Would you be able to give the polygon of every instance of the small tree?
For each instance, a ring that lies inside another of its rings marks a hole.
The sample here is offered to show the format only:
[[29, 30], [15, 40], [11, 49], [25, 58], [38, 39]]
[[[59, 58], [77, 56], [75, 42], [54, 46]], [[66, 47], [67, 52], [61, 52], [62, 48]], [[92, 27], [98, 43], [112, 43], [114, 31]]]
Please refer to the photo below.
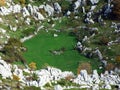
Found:
[[29, 68], [30, 66], [31, 70], [35, 70], [37, 67], [36, 68], [36, 63], [32, 62], [29, 64]]

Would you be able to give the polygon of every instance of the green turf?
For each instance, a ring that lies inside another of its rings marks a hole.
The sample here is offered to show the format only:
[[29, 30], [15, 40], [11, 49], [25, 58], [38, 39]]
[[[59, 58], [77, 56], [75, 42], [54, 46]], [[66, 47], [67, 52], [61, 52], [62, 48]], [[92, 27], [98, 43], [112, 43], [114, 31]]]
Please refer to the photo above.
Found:
[[[25, 42], [24, 44], [27, 48], [27, 52], [25, 54], [24, 52], [24, 57], [25, 57], [28, 63], [32, 62], [32, 61], [37, 63], [37, 67], [40, 68], [41, 68], [46, 64], [59, 68], [63, 70], [69, 70], [75, 72], [77, 71], [77, 69], [79, 62], [84, 62], [84, 61], [86, 62], [91, 60], [89, 59], [88, 59], [81, 55], [75, 50], [73, 50], [73, 48], [76, 42], [75, 37], [71, 36], [66, 32], [64, 32], [58, 33], [58, 37], [53, 37], [53, 32], [49, 32], [47, 33], [43, 31], [38, 34], [38, 35], [31, 39]], [[59, 55], [54, 55], [48, 51], [50, 50], [54, 50], [62, 48], [63, 47], [65, 48], [65, 52], [63, 54]]]

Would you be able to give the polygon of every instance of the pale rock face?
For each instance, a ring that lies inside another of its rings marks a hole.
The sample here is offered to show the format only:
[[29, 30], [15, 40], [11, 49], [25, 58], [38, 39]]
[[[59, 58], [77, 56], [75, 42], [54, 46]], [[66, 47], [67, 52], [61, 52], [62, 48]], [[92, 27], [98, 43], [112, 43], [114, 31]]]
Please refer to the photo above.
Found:
[[31, 20], [29, 19], [31, 18], [27, 18], [25, 22], [27, 25], [30, 25]]
[[87, 1], [86, 3], [87, 0], [82, 0], [81, 5], [83, 6], [87, 5]]
[[33, 7], [33, 12], [38, 12], [39, 8], [40, 7], [34, 6]]
[[30, 80], [29, 85], [32, 86], [38, 87], [38, 85], [37, 81], [31, 81]]
[[23, 82], [24, 75], [23, 77], [23, 72], [20, 68], [19, 70], [18, 67], [15, 67], [15, 69], [13, 73], [15, 75], [19, 77], [21, 82], [22, 80]]
[[27, 8], [31, 15], [33, 15], [33, 8], [31, 4], [28, 4]]
[[0, 7], [0, 15], [4, 16], [2, 15], [7, 15], [11, 12], [5, 7]]
[[82, 43], [78, 41], [77, 44], [77, 46], [80, 46], [81, 44]]
[[30, 16], [30, 14], [26, 8], [25, 6], [22, 10], [23, 16], [23, 17]]
[[10, 25], [10, 27], [9, 25], [10, 30], [15, 31], [17, 30], [17, 27], [14, 27]]
[[110, 85], [108, 84], [107, 84], [103, 87], [106, 89], [111, 90], [112, 89]]
[[100, 85], [96, 84], [92, 86], [92, 90], [99, 90], [99, 86]]
[[17, 30], [17, 27], [13, 27], [12, 30], [15, 31]]
[[87, 41], [88, 39], [87, 35], [86, 37], [85, 35], [82, 41], [83, 42]]
[[96, 7], [96, 5], [92, 5], [94, 6], [91, 6], [90, 11], [94, 11]]
[[79, 8], [81, 4], [81, 0], [77, 0], [74, 4], [75, 4], [74, 10], [78, 9], [78, 6]]
[[70, 11], [67, 11], [66, 15], [68, 16], [72, 13]]
[[54, 37], [58, 37], [58, 35], [56, 34], [54, 34]]
[[17, 20], [14, 21], [17, 23], [19, 23], [19, 21]]
[[[12, 78], [12, 74], [11, 72], [13, 69], [13, 74], [18, 76], [19, 78], [20, 76], [20, 81], [21, 81], [28, 86], [31, 86], [42, 87], [46, 84], [51, 82], [52, 81], [56, 82], [61, 79], [63, 78], [64, 79], [68, 76], [73, 76], [74, 78], [74, 74], [71, 72], [65, 71], [63, 72], [59, 69], [51, 67], [46, 67], [48, 68], [44, 69], [33, 71], [28, 70], [30, 69], [25, 69], [23, 70], [18, 68], [17, 65], [12, 66], [6, 63], [5, 61], [1, 60], [0, 61], [0, 73], [3, 79], [4, 78], [8, 78], [8, 77]], [[86, 70], [81, 70], [80, 74], [75, 78], [70, 81], [74, 81], [73, 82], [80, 85], [80, 88], [91, 88], [92, 86], [92, 90], [99, 90], [100, 87], [99, 86], [100, 83], [98, 82], [104, 83], [101, 88], [110, 89], [108, 90], [112, 89], [111, 86], [112, 85], [118, 85], [119, 87], [120, 77], [117, 75], [113, 75], [116, 74], [112, 72], [110, 75], [106, 70], [105, 74], [101, 74], [101, 78], [98, 74], [96, 70], [93, 71], [93, 74], [89, 75]], [[35, 81], [33, 80], [27, 80], [27, 76], [25, 76], [23, 75], [23, 71], [26, 72], [31, 73], [35, 73], [38, 77], [39, 78]], [[54, 88], [54, 90], [63, 90], [63, 88], [61, 86], [57, 85]]]
[[81, 70], [80, 75], [83, 76], [84, 80], [87, 81], [88, 79], [88, 75], [86, 70]]
[[54, 12], [54, 8], [47, 4], [45, 6], [44, 4], [44, 9], [48, 14], [48, 16], [53, 16]]
[[37, 12], [35, 13], [34, 14], [34, 18], [37, 20], [44, 20], [45, 19], [43, 15], [41, 13]]
[[85, 17], [85, 22], [89, 24], [94, 24], [95, 23], [92, 18], [87, 17], [86, 19]]
[[31, 72], [27, 69], [23, 69], [24, 72], [29, 73]]
[[3, 21], [1, 17], [0, 19], [0, 23], [4, 22]]
[[54, 3], [54, 8], [57, 13], [63, 12], [61, 10], [61, 5], [60, 7], [59, 3], [55, 2], [57, 3]]
[[54, 90], [63, 90], [62, 86], [58, 85], [55, 85], [54, 88]]
[[12, 76], [11, 69], [10, 67], [12, 67], [3, 60], [0, 60], [0, 73], [2, 77], [3, 78], [7, 78]]
[[22, 42], [23, 42], [27, 40], [28, 40], [34, 36], [35, 35], [30, 35], [30, 36], [22, 38], [22, 39], [19, 40]]
[[1, 28], [0, 29], [0, 33], [1, 31], [4, 35], [6, 32], [7, 31]]
[[102, 54], [99, 49], [96, 49], [95, 53], [98, 55], [99, 59], [100, 60], [104, 59], [103, 58]]
[[62, 78], [68, 77], [66, 76], [69, 75], [73, 75], [73, 73], [72, 72], [68, 72], [68, 71], [63, 72], [59, 69], [58, 69], [51, 67], [47, 67], [47, 69], [43, 69], [39, 71], [35, 71], [35, 72], [38, 76], [38, 86], [42, 87], [43, 86], [47, 83], [51, 82], [49, 81], [53, 81], [60, 80]]
[[43, 28], [44, 28], [43, 24], [41, 27], [40, 25], [37, 29], [37, 31], [38, 33], [40, 29], [41, 30]]
[[115, 68], [115, 72], [120, 74], [120, 69], [119, 68]]
[[93, 5], [98, 3], [100, 1], [98, 0], [90, 0]]
[[38, 86], [42, 87], [43, 86], [49, 82], [50, 82], [51, 78], [50, 80], [49, 75], [42, 74], [44, 75], [40, 76], [39, 77], [38, 82]]
[[99, 76], [96, 69], [95, 71], [94, 69], [92, 77], [94, 82], [97, 84], [99, 84], [100, 83]]
[[21, 11], [21, 6], [17, 4], [13, 6], [13, 13], [20, 13]]

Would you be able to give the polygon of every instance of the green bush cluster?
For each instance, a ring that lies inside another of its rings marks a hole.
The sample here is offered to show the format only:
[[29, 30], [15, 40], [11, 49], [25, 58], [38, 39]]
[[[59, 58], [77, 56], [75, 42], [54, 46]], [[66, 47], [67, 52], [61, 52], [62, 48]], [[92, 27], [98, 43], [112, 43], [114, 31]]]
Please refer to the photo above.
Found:
[[35, 28], [31, 27], [33, 28], [28, 28], [22, 31], [23, 35], [22, 37], [27, 36], [34, 34]]

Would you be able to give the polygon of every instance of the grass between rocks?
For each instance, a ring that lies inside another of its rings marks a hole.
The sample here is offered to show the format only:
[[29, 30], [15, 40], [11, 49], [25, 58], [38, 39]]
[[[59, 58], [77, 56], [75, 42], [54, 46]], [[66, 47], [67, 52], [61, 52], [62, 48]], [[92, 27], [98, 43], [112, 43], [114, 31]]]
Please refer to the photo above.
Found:
[[[53, 66], [59, 68], [63, 70], [68, 70], [72, 71], [76, 73], [78, 65], [80, 64], [78, 63], [85, 62], [90, 62], [93, 66], [94, 70], [97, 66], [98, 67], [96, 63], [100, 63], [96, 61], [94, 62], [93, 60], [86, 58], [79, 53], [75, 50], [73, 50], [74, 47], [76, 43], [76, 41], [75, 37], [69, 35], [69, 32], [63, 32], [57, 33], [58, 35], [58, 37], [54, 37], [54, 35], [53, 37], [54, 31], [44, 32], [46, 31], [40, 31], [38, 35], [31, 39], [25, 42], [24, 43], [25, 47], [27, 47], [27, 52], [24, 53], [24, 56], [27, 61], [28, 65], [31, 62], [35, 62], [37, 65], [37, 69], [42, 68], [47, 65]], [[62, 54], [58, 55], [55, 55], [48, 50], [58, 50], [62, 48], [66, 49], [65, 50]]]

